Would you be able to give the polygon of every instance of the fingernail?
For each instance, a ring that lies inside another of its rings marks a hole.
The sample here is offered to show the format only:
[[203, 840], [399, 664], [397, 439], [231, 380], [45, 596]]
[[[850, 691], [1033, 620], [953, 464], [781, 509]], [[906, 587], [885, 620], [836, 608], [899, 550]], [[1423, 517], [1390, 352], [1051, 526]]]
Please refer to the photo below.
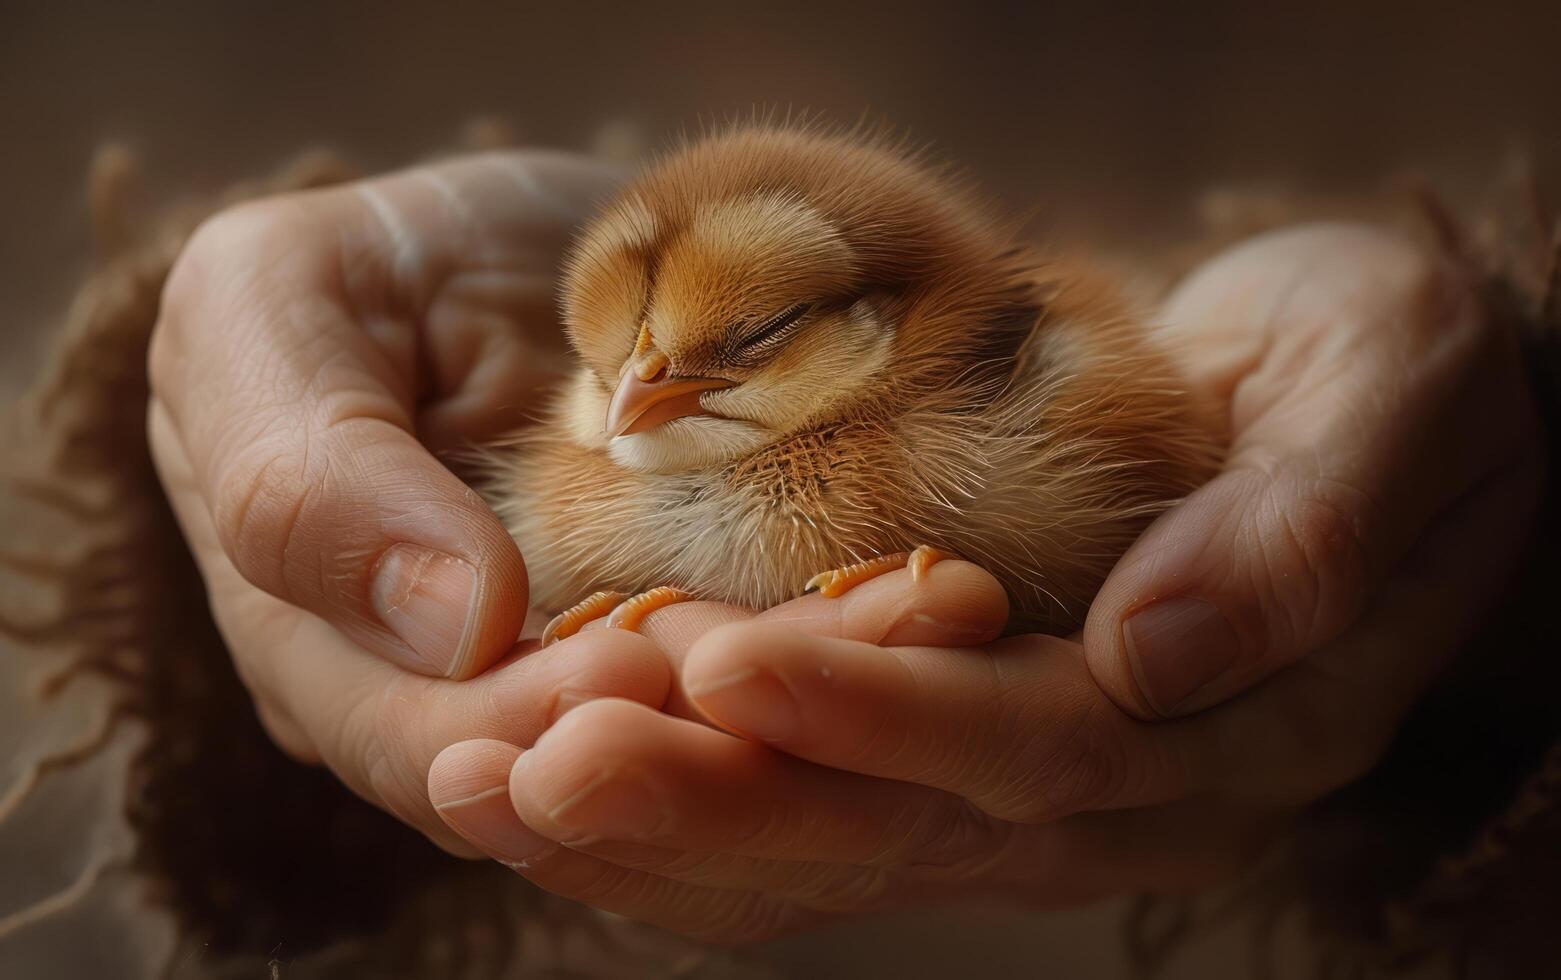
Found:
[[715, 721], [730, 728], [762, 740], [776, 742], [792, 738], [800, 727], [799, 711], [792, 692], [770, 672], [750, 667], [696, 686], [687, 691], [689, 698]]
[[371, 591], [371, 604], [382, 623], [404, 641], [436, 675], [450, 676], [465, 657], [464, 647], [475, 609], [476, 569], [468, 562], [428, 548], [409, 544], [398, 544], [387, 550], [375, 569]]
[[1225, 672], [1237, 659], [1240, 643], [1231, 625], [1215, 605], [1199, 598], [1181, 597], [1155, 602], [1124, 621], [1122, 635], [1129, 661], [1144, 697], [1159, 715], [1171, 715], [1194, 694]]
[[516, 814], [510, 800], [507, 786], [499, 786], [465, 798], [438, 805], [437, 808], [454, 829], [474, 845], [507, 865], [523, 869], [533, 860], [557, 845], [526, 826]]
[[568, 843], [578, 843], [586, 839], [629, 840], [650, 837], [665, 825], [668, 814], [663, 796], [641, 777], [613, 769], [599, 775], [567, 800], [549, 812], [548, 817], [562, 828], [579, 834], [581, 839]]

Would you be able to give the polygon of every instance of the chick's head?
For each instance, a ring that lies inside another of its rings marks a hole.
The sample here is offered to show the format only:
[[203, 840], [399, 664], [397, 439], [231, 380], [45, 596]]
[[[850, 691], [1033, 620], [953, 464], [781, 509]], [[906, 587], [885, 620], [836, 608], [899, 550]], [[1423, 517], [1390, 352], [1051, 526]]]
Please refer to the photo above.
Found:
[[604, 446], [621, 466], [670, 473], [713, 467], [793, 433], [863, 408], [892, 384], [908, 352], [919, 351], [923, 364], [941, 342], [916, 335], [916, 308], [934, 289], [1001, 251], [956, 187], [913, 158], [879, 141], [846, 135], [758, 127], [729, 131], [681, 148], [634, 181], [585, 231], [566, 268], [563, 311], [571, 339], [586, 366], [566, 405], [577, 440]]

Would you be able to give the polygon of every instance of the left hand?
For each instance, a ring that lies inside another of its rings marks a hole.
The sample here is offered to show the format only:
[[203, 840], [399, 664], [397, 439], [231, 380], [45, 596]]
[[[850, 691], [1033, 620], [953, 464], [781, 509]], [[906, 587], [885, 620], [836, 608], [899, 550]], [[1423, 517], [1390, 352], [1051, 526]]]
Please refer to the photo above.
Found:
[[[646, 633], [682, 665], [683, 686], [668, 706], [691, 705], [744, 738], [628, 700], [603, 698], [573, 709], [528, 748], [489, 738], [455, 743], [438, 756], [429, 775], [429, 797], [455, 833], [548, 891], [701, 939], [728, 942], [759, 940], [849, 913], [982, 891], [1003, 892], [1062, 906], [1124, 891], [1200, 884], [1243, 859], [1285, 798], [1283, 787], [1253, 785], [1233, 799], [1213, 800], [1215, 787], [1261, 760], [1257, 744], [1227, 749], [1230, 727], [1199, 721], [1175, 728], [1136, 721], [1114, 707], [1092, 680], [1077, 642], [1037, 636], [996, 640], [1008, 615], [1002, 588], [987, 573], [965, 562], [940, 562], [919, 585], [903, 570], [866, 583], [837, 601], [809, 595], [758, 615], [705, 602], [668, 607], [646, 619]], [[885, 631], [883, 624], [913, 605], [921, 618]], [[1256, 706], [1228, 726], [1250, 725]], [[950, 650], [950, 639], [982, 645]]]
[[[723, 941], [760, 939], [828, 917], [926, 899], [995, 890], [1050, 904], [1205, 883], [1238, 868], [1295, 809], [1368, 771], [1410, 707], [1493, 601], [1515, 563], [1539, 486], [1532, 417], [1509, 340], [1482, 322], [1459, 283], [1384, 236], [1341, 228], [1274, 237], [1209, 266], [1182, 308], [1223, 314], [1206, 322], [1231, 329], [1226, 366], [1242, 464], [1163, 518], [1117, 570], [1117, 584], [1153, 581], [1157, 554], [1176, 557], [1186, 529], [1262, 470], [1264, 437], [1297, 436], [1271, 474], [1291, 478], [1312, 449], [1318, 482], [1276, 485], [1360, 494], [1268, 498], [1284, 519], [1343, 501], [1379, 521], [1321, 526], [1363, 531], [1365, 556], [1340, 585], [1324, 578], [1309, 631], [1275, 618], [1293, 610], [1300, 571], [1280, 562], [1253, 588], [1230, 592], [1271, 641], [1194, 701], [1148, 702], [1111, 644], [1038, 636], [999, 639], [998, 584], [964, 562], [941, 562], [921, 586], [896, 572], [851, 592], [891, 606], [932, 601], [958, 581], [969, 598], [926, 625], [962, 634], [970, 649], [858, 627], [847, 607], [813, 597], [698, 635], [741, 611], [675, 606], [649, 619], [652, 637], [680, 663], [682, 695], [706, 717], [742, 738], [622, 700], [601, 700], [573, 709], [528, 749], [493, 741], [458, 742], [439, 756], [430, 772], [430, 795], [454, 831], [549, 890], [682, 932]], [[1245, 567], [1261, 570], [1264, 556], [1293, 556], [1258, 533], [1219, 538]], [[1108, 583], [1090, 626], [1138, 608]], [[1327, 535], [1290, 542], [1301, 560], [1336, 542]], [[1269, 338], [1252, 347], [1241, 323]]]

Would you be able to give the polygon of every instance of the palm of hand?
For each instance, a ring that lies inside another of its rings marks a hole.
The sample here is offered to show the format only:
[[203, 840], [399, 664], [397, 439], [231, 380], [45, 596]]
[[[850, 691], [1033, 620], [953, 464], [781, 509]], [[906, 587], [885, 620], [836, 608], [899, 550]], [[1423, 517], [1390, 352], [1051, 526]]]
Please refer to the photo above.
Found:
[[[921, 587], [896, 572], [838, 601], [803, 599], [746, 622], [742, 611], [696, 603], [652, 615], [644, 637], [594, 629], [542, 651], [511, 647], [525, 608], [525, 570], [507, 535], [473, 493], [428, 455], [511, 427], [547, 365], [525, 339], [550, 328], [550, 270], [575, 218], [606, 177], [557, 158], [525, 156], [468, 160], [229, 213], [196, 236], [169, 287], [153, 356], [153, 451], [240, 671], [276, 739], [456, 852], [503, 858], [549, 889], [689, 933], [749, 939], [862, 908], [973, 888], [1005, 888], [1048, 902], [1202, 880], [1229, 867], [1285, 810], [1361, 773], [1482, 611], [1513, 561], [1538, 485], [1532, 418], [1509, 343], [1469, 309], [1465, 288], [1382, 236], [1339, 228], [1290, 233], [1241, 249], [1197, 274], [1168, 308], [1198, 377], [1229, 403], [1234, 448], [1227, 471], [1160, 520], [1124, 558], [1094, 605], [1082, 642], [1027, 636], [949, 651], [996, 636], [1006, 608], [991, 579], [965, 563], [941, 562]], [[400, 562], [419, 574], [385, 588], [386, 555], [407, 542], [459, 560]], [[1152, 631], [1136, 615], [1177, 600], [1184, 605]], [[1190, 639], [1223, 659], [1156, 655]], [[674, 715], [708, 717], [739, 740]], [[1200, 629], [1171, 629], [1201, 609]]]

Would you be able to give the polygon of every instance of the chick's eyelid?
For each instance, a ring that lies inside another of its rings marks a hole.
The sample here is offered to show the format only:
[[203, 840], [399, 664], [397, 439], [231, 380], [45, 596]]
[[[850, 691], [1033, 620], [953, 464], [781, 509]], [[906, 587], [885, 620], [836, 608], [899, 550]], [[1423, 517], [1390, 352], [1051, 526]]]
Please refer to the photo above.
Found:
[[741, 349], [751, 349], [760, 348], [767, 343], [773, 341], [791, 329], [812, 309], [812, 304], [804, 302], [796, 304], [764, 321], [757, 329], [750, 332], [739, 340], [737, 347]]

